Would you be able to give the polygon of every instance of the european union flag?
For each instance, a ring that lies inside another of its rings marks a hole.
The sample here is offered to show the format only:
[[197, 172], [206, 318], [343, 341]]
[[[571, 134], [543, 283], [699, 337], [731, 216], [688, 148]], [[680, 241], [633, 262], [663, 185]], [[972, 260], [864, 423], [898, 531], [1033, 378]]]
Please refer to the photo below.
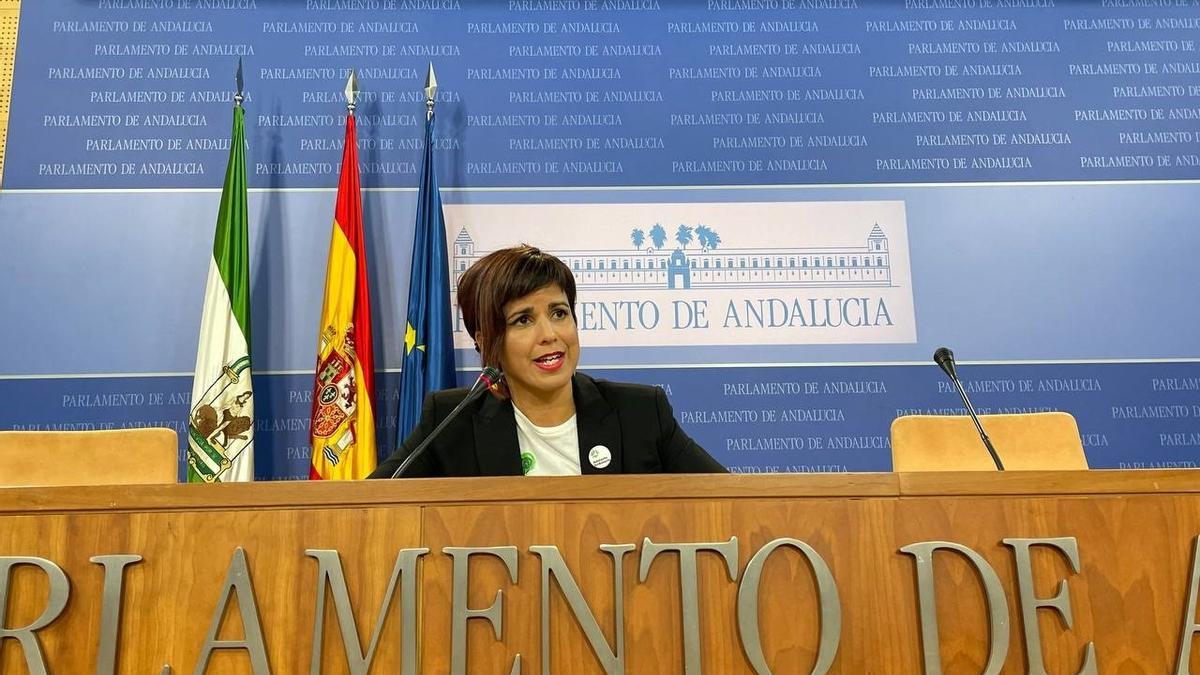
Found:
[[448, 280], [448, 258], [443, 211], [436, 175], [433, 152], [435, 119], [431, 108], [426, 121], [423, 167], [419, 190], [410, 278], [407, 318], [404, 336], [404, 350], [398, 414], [398, 442], [402, 441], [418, 423], [427, 392], [450, 388], [456, 385]]

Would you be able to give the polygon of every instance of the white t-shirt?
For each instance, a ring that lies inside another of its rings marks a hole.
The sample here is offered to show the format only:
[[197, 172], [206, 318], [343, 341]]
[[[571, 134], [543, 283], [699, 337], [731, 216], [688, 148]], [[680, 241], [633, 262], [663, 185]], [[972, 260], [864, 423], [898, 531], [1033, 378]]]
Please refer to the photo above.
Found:
[[581, 475], [576, 416], [574, 415], [561, 424], [551, 427], [541, 427], [534, 424], [514, 405], [513, 410], [517, 428], [517, 435], [524, 475], [544, 476]]

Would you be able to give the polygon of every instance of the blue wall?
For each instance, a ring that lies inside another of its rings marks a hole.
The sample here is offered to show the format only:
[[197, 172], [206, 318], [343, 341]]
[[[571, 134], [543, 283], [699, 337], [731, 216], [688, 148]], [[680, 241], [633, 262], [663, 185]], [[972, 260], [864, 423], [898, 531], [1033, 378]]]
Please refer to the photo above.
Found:
[[[903, 202], [916, 341], [873, 344], [786, 342], [782, 344], [590, 346], [584, 334], [583, 368], [598, 376], [663, 385], [686, 428], [721, 461], [739, 470], [889, 470], [888, 425], [901, 412], [960, 412], [961, 405], [928, 358], [940, 344], [955, 348], [979, 411], [1067, 410], [1077, 416], [1092, 467], [1194, 466], [1200, 457], [1200, 327], [1194, 290], [1200, 204], [1200, 7], [1102, 8], [1098, 2], [963, 2], [958, 10], [921, 2], [564, 1], [351, 3], [229, 2], [230, 9], [125, 9], [122, 2], [52, 0], [23, 6], [0, 209], [7, 261], [0, 267], [0, 314], [11, 319], [0, 353], [0, 428], [77, 428], [185, 424], [203, 287], [229, 133], [230, 92], [238, 53], [246, 64], [258, 477], [289, 478], [307, 475], [309, 391], [344, 112], [340, 97], [347, 68], [358, 68], [364, 95], [358, 114], [380, 382], [381, 437], [391, 446], [424, 106], [421, 91], [427, 61], [434, 62], [440, 83], [438, 160], [446, 204], [487, 211], [489, 206], [630, 204], [711, 206], [747, 203]], [[475, 367], [474, 351], [462, 351], [463, 377]], [[754, 232], [722, 229], [729, 243]], [[613, 222], [619, 238], [640, 223]]]

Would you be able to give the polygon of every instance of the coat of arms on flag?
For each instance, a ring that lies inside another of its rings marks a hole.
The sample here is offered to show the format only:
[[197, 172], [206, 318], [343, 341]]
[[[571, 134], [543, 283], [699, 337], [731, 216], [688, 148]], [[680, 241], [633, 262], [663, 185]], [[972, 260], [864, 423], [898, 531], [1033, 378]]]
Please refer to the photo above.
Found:
[[190, 450], [187, 460], [192, 473], [206, 482], [218, 481], [242, 452], [252, 444], [254, 431], [252, 398], [253, 394], [249, 377], [250, 361], [248, 355], [224, 366], [219, 377], [210, 384], [193, 406], [190, 412], [188, 429]]
[[354, 445], [356, 436], [357, 385], [355, 375], [354, 329], [352, 323], [346, 327], [341, 341], [336, 340], [338, 331], [332, 326], [326, 326], [321, 335], [317, 372], [314, 395], [315, 408], [312, 419], [312, 433], [315, 438], [326, 440], [322, 451], [326, 460], [333, 465], [338, 465], [345, 452]]

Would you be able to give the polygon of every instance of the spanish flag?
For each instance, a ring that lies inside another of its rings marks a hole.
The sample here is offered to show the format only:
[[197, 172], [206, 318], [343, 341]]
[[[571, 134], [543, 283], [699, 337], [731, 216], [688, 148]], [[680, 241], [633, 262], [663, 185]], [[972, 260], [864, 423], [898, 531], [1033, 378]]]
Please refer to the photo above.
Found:
[[374, 418], [374, 388], [371, 321], [354, 115], [347, 114], [343, 157], [328, 259], [325, 290], [320, 322], [311, 424], [311, 479], [363, 479], [376, 468], [376, 432]]

